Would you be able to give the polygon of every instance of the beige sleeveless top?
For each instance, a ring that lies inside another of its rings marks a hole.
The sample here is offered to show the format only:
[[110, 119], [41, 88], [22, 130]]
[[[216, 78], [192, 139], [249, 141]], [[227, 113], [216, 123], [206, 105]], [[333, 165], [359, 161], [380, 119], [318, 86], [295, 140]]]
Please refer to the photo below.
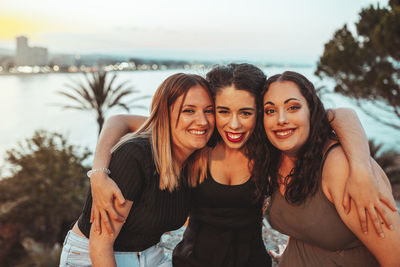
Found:
[[372, 266], [380, 266], [375, 258], [361, 242], [342, 221], [333, 203], [329, 202], [320, 185], [317, 192], [300, 205], [293, 205], [287, 201], [278, 190], [272, 195], [270, 204], [267, 210], [267, 219], [273, 228], [286, 235], [290, 236], [289, 243], [282, 257], [279, 265], [280, 267], [323, 266], [361, 266], [365, 267]]

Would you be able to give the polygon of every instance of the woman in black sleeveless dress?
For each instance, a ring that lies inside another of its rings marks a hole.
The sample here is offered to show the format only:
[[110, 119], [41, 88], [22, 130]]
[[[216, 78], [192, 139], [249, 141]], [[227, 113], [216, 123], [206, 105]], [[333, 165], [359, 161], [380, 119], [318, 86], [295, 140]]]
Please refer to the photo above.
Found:
[[201, 167], [204, 171], [200, 176], [200, 184], [192, 190], [192, 205], [190, 213], [190, 219], [182, 241], [175, 248], [173, 254], [173, 266], [230, 266], [234, 267], [245, 266], [271, 266], [271, 260], [263, 243], [261, 231], [262, 223], [262, 190], [257, 191], [257, 180], [265, 179], [265, 173], [258, 173], [251, 167], [254, 160], [257, 156], [265, 156], [265, 151], [261, 150], [257, 144], [262, 141], [257, 134], [263, 129], [257, 129], [261, 124], [256, 122], [259, 117], [261, 109], [257, 100], [261, 92], [266, 78], [261, 70], [251, 64], [231, 64], [215, 67], [208, 73], [206, 78], [214, 95], [216, 118], [216, 129], [211, 140], [211, 146], [202, 154], [204, 163]]

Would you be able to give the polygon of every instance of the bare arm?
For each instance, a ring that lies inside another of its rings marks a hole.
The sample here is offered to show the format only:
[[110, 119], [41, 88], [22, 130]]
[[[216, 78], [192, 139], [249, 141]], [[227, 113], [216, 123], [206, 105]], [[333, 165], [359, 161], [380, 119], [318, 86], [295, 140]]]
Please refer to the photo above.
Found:
[[[105, 232], [101, 233], [94, 230], [94, 227], [91, 228], [89, 240], [89, 246], [90, 256], [92, 263], [93, 267], [116, 267], [116, 263], [114, 255], [113, 246], [114, 242], [118, 235], [124, 223], [119, 221], [111, 220], [111, 226], [113, 230], [113, 234], [109, 234]], [[121, 205], [118, 201], [114, 200], [114, 204], [117, 211], [119, 213], [126, 217], [127, 217], [129, 213], [133, 203], [132, 201], [125, 201], [125, 203]]]
[[109, 118], [104, 124], [100, 134], [98, 140], [94, 157], [93, 166], [94, 169], [107, 167], [110, 161], [111, 153], [110, 154], [111, 149], [119, 140], [122, 136], [129, 132], [133, 132], [137, 130], [144, 122], [148, 118], [143, 116], [131, 115], [116, 115]]
[[[109, 233], [112, 233], [112, 231], [109, 219], [123, 221], [124, 217], [119, 214], [114, 208], [112, 200], [117, 199], [120, 204], [123, 204], [125, 200], [120, 190], [113, 180], [108, 177], [106, 173], [100, 172], [92, 173], [91, 180], [91, 190], [93, 199], [93, 203], [91, 213], [91, 222], [95, 222], [95, 230], [101, 233], [102, 225], [106, 228]], [[137, 130], [147, 118], [142, 116], [130, 115], [117, 115], [109, 118], [105, 123], [99, 137], [94, 157], [93, 165], [93, 169], [104, 168], [109, 166], [111, 155], [111, 149], [119, 140], [122, 136], [129, 132]], [[100, 224], [100, 220], [104, 221]]]
[[394, 211], [396, 210], [395, 202], [391, 192], [381, 187], [377, 187], [377, 182], [381, 177], [381, 173], [376, 169], [377, 167], [371, 162], [368, 141], [361, 124], [356, 114], [352, 109], [341, 108], [333, 110], [334, 115], [330, 114], [331, 125], [339, 138], [350, 165], [349, 174], [344, 191], [342, 204], [346, 212], [350, 212], [352, 199], [358, 214], [361, 228], [364, 233], [368, 233], [367, 212], [372, 219], [376, 232], [380, 235], [383, 233], [379, 218], [380, 215], [389, 229], [391, 226], [391, 221], [386, 215], [385, 205]]
[[[329, 154], [324, 167], [322, 179], [322, 184], [325, 195], [333, 202], [339, 215], [348, 228], [356, 235], [376, 258], [382, 266], [398, 266], [400, 259], [400, 216], [398, 212], [389, 210], [387, 216], [393, 223], [393, 229], [391, 230], [386, 228], [382, 229], [383, 236], [380, 237], [373, 232], [363, 233], [359, 227], [358, 216], [356, 210], [351, 210], [348, 214], [344, 209], [342, 202], [344, 189], [350, 169], [347, 159], [341, 148], [336, 148]], [[378, 188], [389, 188], [383, 178], [378, 178], [377, 182]], [[368, 223], [373, 223], [370, 217], [368, 215]], [[339, 164], [342, 168], [336, 168]]]

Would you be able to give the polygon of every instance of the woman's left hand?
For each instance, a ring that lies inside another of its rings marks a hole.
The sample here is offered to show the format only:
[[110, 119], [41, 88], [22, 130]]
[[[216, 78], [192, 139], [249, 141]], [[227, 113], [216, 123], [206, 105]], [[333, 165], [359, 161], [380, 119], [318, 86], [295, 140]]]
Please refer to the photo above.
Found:
[[395, 201], [391, 193], [387, 188], [378, 185], [378, 179], [387, 179], [385, 174], [372, 159], [369, 166], [362, 165], [358, 166], [352, 166], [351, 169], [350, 175], [347, 181], [344, 194], [343, 206], [347, 214], [349, 213], [351, 208], [351, 199], [354, 201], [360, 221], [362, 232], [368, 233], [367, 216], [370, 216], [374, 224], [374, 228], [378, 235], [383, 236], [382, 224], [385, 224], [388, 229], [393, 228], [392, 224], [387, 215], [387, 208], [397, 212]]

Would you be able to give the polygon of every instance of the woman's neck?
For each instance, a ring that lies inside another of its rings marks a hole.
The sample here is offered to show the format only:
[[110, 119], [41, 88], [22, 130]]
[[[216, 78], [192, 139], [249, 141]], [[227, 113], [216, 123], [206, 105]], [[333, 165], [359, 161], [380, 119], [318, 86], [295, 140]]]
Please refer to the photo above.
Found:
[[297, 158], [290, 156], [284, 153], [282, 153], [282, 161], [279, 169], [279, 173], [281, 176], [285, 176], [289, 175], [292, 170], [295, 166], [297, 159]]
[[224, 143], [218, 143], [211, 152], [209, 160], [209, 169], [212, 176], [214, 180], [222, 184], [231, 185], [237, 185], [245, 183], [249, 178], [251, 176], [251, 172], [248, 160], [245, 154], [239, 149], [231, 149], [224, 145]]
[[237, 157], [237, 156], [241, 157], [245, 155], [243, 152], [243, 148], [231, 148], [228, 146], [223, 142], [218, 142], [215, 148], [224, 152], [224, 154], [228, 156]]
[[281, 195], [285, 195], [286, 187], [287, 184], [291, 181], [296, 161], [296, 158], [292, 157], [289, 156], [283, 153], [280, 155], [282, 156], [282, 160], [278, 171], [277, 181], [279, 186], [279, 190], [281, 194]]
[[238, 158], [247, 158], [243, 152], [242, 149], [235, 148], [231, 148], [227, 146], [224, 142], [219, 142], [213, 149], [211, 153], [217, 154], [223, 156], [223, 158], [227, 159]]

